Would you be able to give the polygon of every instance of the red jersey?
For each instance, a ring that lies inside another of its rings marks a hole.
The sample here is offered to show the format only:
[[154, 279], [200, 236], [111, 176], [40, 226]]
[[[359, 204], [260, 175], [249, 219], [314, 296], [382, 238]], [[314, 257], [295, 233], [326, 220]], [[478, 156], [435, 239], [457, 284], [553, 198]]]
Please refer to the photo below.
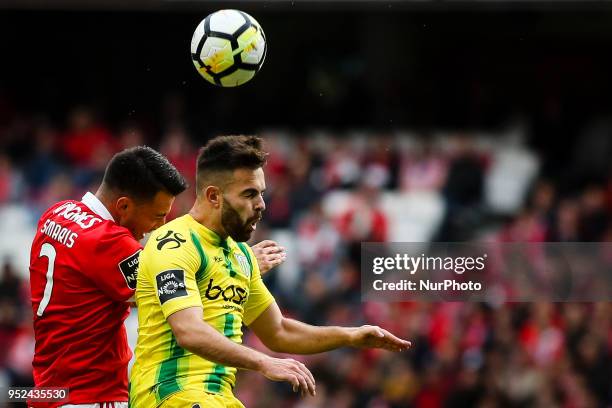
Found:
[[33, 367], [34, 380], [37, 387], [69, 387], [69, 400], [61, 403], [28, 403], [35, 407], [54, 407], [69, 403], [73, 404], [128, 401], [127, 368], [132, 354], [128, 344], [124, 322], [129, 312], [128, 300], [133, 296], [136, 285], [138, 258], [141, 247], [127, 229], [116, 224], [102, 203], [92, 193], [87, 193], [81, 201], [63, 201], [49, 208], [40, 219], [31, 250], [30, 269], [30, 281], [36, 346]]

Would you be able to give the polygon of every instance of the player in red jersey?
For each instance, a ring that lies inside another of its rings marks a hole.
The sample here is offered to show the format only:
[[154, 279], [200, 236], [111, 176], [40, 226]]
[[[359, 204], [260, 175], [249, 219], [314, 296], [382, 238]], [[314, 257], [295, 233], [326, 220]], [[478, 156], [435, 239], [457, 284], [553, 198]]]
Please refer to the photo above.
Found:
[[141, 247], [138, 241], [147, 233], [163, 224], [175, 197], [187, 187], [185, 180], [165, 157], [149, 147], [135, 147], [121, 152], [114, 156], [107, 166], [103, 181], [96, 194], [88, 193], [79, 201], [68, 200], [53, 205], [40, 218], [31, 250], [30, 277], [36, 347], [32, 368], [36, 387], [68, 387], [70, 400], [60, 403], [29, 402], [32, 407], [56, 407], [66, 403], [95, 407], [101, 406], [127, 407], [128, 395], [127, 373], [128, 363], [132, 355], [123, 323], [129, 312], [129, 299], [134, 295], [139, 254]]

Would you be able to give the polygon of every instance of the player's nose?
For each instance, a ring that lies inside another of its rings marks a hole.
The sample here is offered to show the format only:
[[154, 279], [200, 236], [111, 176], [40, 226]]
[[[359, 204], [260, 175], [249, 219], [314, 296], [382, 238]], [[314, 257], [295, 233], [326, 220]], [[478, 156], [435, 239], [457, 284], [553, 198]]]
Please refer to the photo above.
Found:
[[265, 202], [262, 196], [259, 196], [259, 198], [255, 204], [254, 206], [254, 210], [257, 212], [263, 212], [266, 208]]

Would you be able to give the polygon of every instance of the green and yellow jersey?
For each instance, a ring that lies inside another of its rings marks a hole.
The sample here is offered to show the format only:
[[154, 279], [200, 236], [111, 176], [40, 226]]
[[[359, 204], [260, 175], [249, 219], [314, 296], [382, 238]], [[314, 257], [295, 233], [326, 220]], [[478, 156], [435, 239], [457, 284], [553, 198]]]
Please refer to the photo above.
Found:
[[137, 345], [135, 351], [136, 360], [131, 372], [130, 383], [130, 407], [135, 408], [149, 408], [157, 406], [176, 391], [187, 389], [199, 389], [211, 393], [230, 395], [235, 382], [236, 368], [216, 364], [179, 347], [166, 319], [176, 311], [195, 306], [202, 307], [204, 320], [234, 342], [242, 343], [242, 323], [248, 325], [258, 317], [274, 300], [262, 281], [256, 258], [248, 245], [236, 242], [230, 238], [223, 240], [214, 232], [197, 222], [188, 214], [170, 222], [152, 234], [140, 256], [136, 295], [139, 327]]

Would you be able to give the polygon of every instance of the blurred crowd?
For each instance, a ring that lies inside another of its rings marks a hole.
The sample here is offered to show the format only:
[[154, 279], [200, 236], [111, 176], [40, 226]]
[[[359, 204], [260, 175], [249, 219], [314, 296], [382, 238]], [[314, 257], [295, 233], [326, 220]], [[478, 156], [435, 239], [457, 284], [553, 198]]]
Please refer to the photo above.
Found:
[[[236, 394], [249, 407], [343, 408], [348, 407], [557, 407], [562, 408], [603, 407], [612, 405], [612, 310], [609, 303], [361, 303], [359, 254], [362, 241], [460, 241], [486, 239], [502, 242], [585, 241], [612, 241], [612, 152], [597, 144], [603, 137], [612, 140], [610, 134], [588, 138], [562, 172], [552, 173], [548, 154], [524, 144], [524, 128], [518, 125], [497, 134], [463, 133], [392, 133], [311, 131], [302, 135], [277, 129], [261, 132], [270, 153], [267, 168], [266, 213], [253, 241], [272, 237], [288, 248], [288, 262], [265, 278], [285, 314], [313, 324], [338, 325], [378, 324], [413, 342], [413, 349], [398, 355], [380, 351], [343, 349], [321, 355], [301, 357], [317, 378], [317, 397], [298, 398], [286, 384], [273, 383], [253, 372], [240, 372]], [[146, 125], [133, 121], [111, 129], [88, 107], [74, 108], [63, 125], [42, 117], [20, 115], [0, 107], [0, 210], [20, 211], [30, 232], [43, 209], [66, 198], [80, 198], [85, 191], [96, 191], [105, 166], [114, 153], [129, 146], [148, 144], [158, 149], [170, 159], [193, 186], [197, 151], [206, 139], [194, 137], [181, 122], [173, 122], [154, 138]], [[31, 385], [32, 334], [27, 271], [5, 251], [0, 259], [0, 384]], [[171, 218], [189, 210], [194, 196], [193, 187], [176, 200]], [[244, 342], [255, 347], [263, 347], [248, 330]], [[14, 234], [1, 228], [5, 248]]]

